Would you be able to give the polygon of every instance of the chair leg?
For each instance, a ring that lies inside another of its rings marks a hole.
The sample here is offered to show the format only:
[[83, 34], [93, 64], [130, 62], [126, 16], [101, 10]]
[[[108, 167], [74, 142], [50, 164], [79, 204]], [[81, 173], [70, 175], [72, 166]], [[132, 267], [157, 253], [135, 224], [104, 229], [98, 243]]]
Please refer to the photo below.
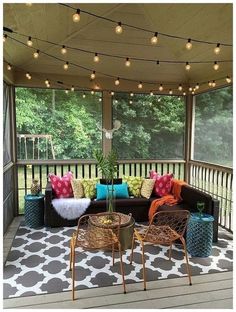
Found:
[[75, 250], [73, 247], [72, 252], [72, 300], [75, 300], [74, 290], [75, 282]]
[[112, 265], [114, 265], [114, 244], [112, 244]]
[[72, 239], [71, 237], [70, 246], [70, 260], [69, 269], [71, 272], [72, 264]]
[[120, 242], [118, 242], [118, 245], [120, 257], [120, 266], [122, 278], [124, 293], [125, 295], [126, 293], [126, 288], [124, 276], [123, 262], [122, 258], [122, 254]]
[[135, 238], [135, 234], [134, 232], [133, 236], [131, 250], [130, 260], [130, 264], [132, 264], [133, 258], [133, 253]]
[[169, 251], [169, 260], [171, 260], [172, 250], [172, 243], [171, 243]]
[[183, 245], [185, 255], [187, 267], [187, 271], [189, 280], [189, 285], [192, 285], [191, 278], [190, 270], [189, 266], [188, 257], [186, 246], [185, 240], [182, 236], [180, 239]]
[[141, 242], [142, 252], [142, 257], [143, 271], [144, 288], [145, 291], [146, 289], [146, 278], [145, 263], [144, 250], [144, 246], [143, 242]]

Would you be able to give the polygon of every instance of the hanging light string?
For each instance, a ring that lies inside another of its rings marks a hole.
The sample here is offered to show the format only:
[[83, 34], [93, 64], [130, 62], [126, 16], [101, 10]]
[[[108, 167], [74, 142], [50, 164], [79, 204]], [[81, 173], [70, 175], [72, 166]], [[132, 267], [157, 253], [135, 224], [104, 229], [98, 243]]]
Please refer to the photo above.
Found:
[[[211, 88], [216, 86], [216, 82], [224, 80], [229, 84], [233, 83], [229, 75], [228, 77], [223, 77], [210, 81], [206, 81], [199, 83], [190, 82], [192, 86], [183, 84], [179, 84], [176, 95], [177, 96], [181, 95], [179, 92], [183, 90], [182, 95], [186, 95], [186, 94], [191, 92], [193, 95], [196, 90], [199, 90], [200, 86], [208, 84]], [[52, 83], [57, 85], [64, 86], [63, 90], [69, 90], [73, 91], [76, 89], [79, 91], [85, 91], [98, 92], [105, 91], [109, 92], [114, 97], [115, 92], [105, 88], [100, 89], [85, 87], [78, 85], [70, 85], [62, 81], [58, 81], [50, 80], [47, 77], [44, 81], [46, 85], [46, 87], [50, 88]], [[164, 90], [167, 93], [169, 86], [176, 85], [176, 83], [164, 83], [165, 89], [163, 87], [162, 83], [157, 82], [155, 85], [159, 85], [159, 89], [153, 88], [149, 93], [150, 95], [154, 95], [154, 92], [160, 95], [166, 95], [159, 92]], [[4, 60], [8, 70], [12, 70], [12, 66], [13, 67], [23, 72], [26, 70], [18, 66], [11, 65], [8, 61]], [[38, 73], [33, 73], [33, 78], [41, 82], [42, 82], [41, 75], [37, 74]], [[25, 73], [26, 78], [30, 80], [32, 79], [32, 75], [28, 72]], [[130, 93], [130, 96], [133, 97], [135, 93], [132, 91], [122, 91], [126, 93]], [[168, 93], [173, 95], [173, 90], [169, 89]], [[141, 93], [148, 93], [148, 90]], [[143, 84], [140, 81], [139, 84]], [[138, 94], [140, 92], [134, 92]], [[122, 92], [121, 90], [117, 93]]]
[[[70, 65], [74, 66], [75, 67], [80, 68], [91, 73], [90, 75], [90, 79], [93, 80], [96, 78], [96, 74], [99, 74], [110, 78], [117, 79], [115, 80], [115, 84], [117, 87], [120, 83], [120, 80], [124, 81], [128, 81], [138, 83], [138, 87], [139, 89], [141, 85], [139, 80], [135, 80], [127, 78], [116, 76], [98, 71], [94, 71], [93, 69], [80, 65], [76, 64], [77, 63], [66, 61], [65, 63], [65, 60], [56, 56], [50, 54], [41, 50], [36, 50], [38, 51], [42, 54], [54, 59], [60, 62], [63, 62], [64, 65], [63, 66], [64, 70], [68, 70]], [[9, 35], [8, 38], [19, 44], [31, 49], [35, 50], [35, 48], [31, 45], [26, 44], [26, 43], [14, 38]], [[156, 82], [144, 81], [142, 82], [146, 84], [147, 85], [154, 85], [158, 84]], [[168, 83], [168, 85], [176, 85], [176, 83]]]
[[[132, 61], [150, 62], [157, 63], [159, 66], [161, 63], [174, 64], [185, 64], [188, 62], [184, 61], [168, 60], [163, 60], [151, 59], [135, 57], [130, 57], [118, 55], [111, 54], [103, 52], [89, 50], [76, 47], [74, 47], [66, 45], [62, 45], [58, 43], [52, 41], [46, 40], [36, 37], [30, 36], [11, 30], [10, 32], [16, 35], [22, 36], [23, 37], [28, 38], [27, 45], [31, 47], [32, 45], [32, 39], [34, 40], [43, 42], [49, 44], [53, 46], [56, 46], [61, 48], [61, 52], [62, 54], [66, 54], [66, 49], [78, 51], [94, 55], [94, 61], [97, 62], [99, 61], [99, 56], [102, 56], [114, 58], [121, 59], [125, 61], [128, 57], [129, 61]], [[214, 64], [215, 62], [219, 63], [223, 63], [232, 62], [232, 60], [217, 60], [213, 59], [215, 60], [197, 61], [187, 61], [189, 62], [187, 63], [195, 64], [206, 64], [210, 63]], [[7, 31], [6, 29], [10, 29], [5, 27], [4, 26], [4, 30]], [[95, 60], [96, 57], [98, 61]]]
[[157, 30], [152, 30], [133, 25], [114, 20], [97, 14], [81, 9], [76, 8], [70, 5], [63, 3], [59, 3], [60, 6], [63, 6], [69, 8], [75, 12], [76, 12], [78, 9], [80, 13], [83, 13], [112, 23], [117, 25], [119, 24], [126, 27], [145, 32], [152, 34], [158, 34], [158, 36], [168, 37], [169, 38], [183, 40], [189, 42], [189, 41], [203, 44], [212, 45], [218, 45], [228, 47], [232, 47], [232, 44], [217, 41], [219, 42], [201, 40], [189, 37], [178, 36], [166, 33], [161, 32], [157, 32]]

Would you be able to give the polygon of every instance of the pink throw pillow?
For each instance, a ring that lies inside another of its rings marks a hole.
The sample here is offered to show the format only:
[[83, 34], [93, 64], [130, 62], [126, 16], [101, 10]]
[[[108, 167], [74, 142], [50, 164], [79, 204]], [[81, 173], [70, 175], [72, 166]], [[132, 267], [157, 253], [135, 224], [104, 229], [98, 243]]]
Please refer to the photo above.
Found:
[[73, 176], [72, 172], [68, 172], [62, 177], [60, 177], [51, 173], [50, 172], [49, 176], [52, 186], [52, 188], [55, 193], [56, 198], [66, 198], [73, 197], [73, 192], [71, 184], [71, 180], [73, 177]]
[[162, 197], [163, 196], [170, 194], [172, 186], [172, 184], [173, 174], [166, 174], [162, 176], [152, 170], [151, 172], [150, 170], [150, 178], [157, 180], [155, 182], [153, 191], [155, 195]]

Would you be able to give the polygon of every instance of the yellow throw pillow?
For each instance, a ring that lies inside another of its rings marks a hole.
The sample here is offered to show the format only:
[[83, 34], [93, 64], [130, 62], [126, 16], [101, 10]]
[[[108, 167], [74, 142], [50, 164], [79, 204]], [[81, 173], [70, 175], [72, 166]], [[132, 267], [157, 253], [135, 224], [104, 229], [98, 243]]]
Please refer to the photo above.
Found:
[[149, 199], [152, 193], [154, 187], [155, 181], [155, 179], [144, 179], [142, 183], [141, 190], [141, 196], [145, 198]]
[[71, 182], [72, 187], [74, 196], [74, 198], [79, 199], [79, 198], [83, 198], [84, 196], [84, 189], [82, 184], [81, 179], [72, 179]]
[[137, 197], [141, 197], [141, 190], [142, 182], [144, 179], [143, 177], [127, 176], [123, 176], [122, 180], [123, 182], [127, 182], [128, 186], [129, 194], [132, 196]]
[[91, 198], [91, 199], [96, 197], [96, 185], [99, 181], [99, 178], [94, 178], [92, 179], [81, 179], [81, 182], [83, 186], [84, 192], [84, 196], [87, 198]]

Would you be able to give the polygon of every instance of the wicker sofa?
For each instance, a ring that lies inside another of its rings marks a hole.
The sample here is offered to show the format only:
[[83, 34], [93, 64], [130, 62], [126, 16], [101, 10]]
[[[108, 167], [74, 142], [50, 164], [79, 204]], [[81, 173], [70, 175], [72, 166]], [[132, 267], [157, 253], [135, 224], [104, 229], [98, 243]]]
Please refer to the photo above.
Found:
[[[218, 238], [218, 225], [219, 205], [219, 201], [214, 199], [209, 195], [189, 186], [182, 186], [181, 196], [183, 200], [180, 204], [172, 206], [164, 205], [159, 207], [158, 211], [168, 210], [185, 209], [189, 210], [191, 212], [196, 212], [196, 205], [198, 201], [205, 203], [205, 213], [212, 215], [214, 217], [213, 230], [213, 241], [216, 242]], [[131, 213], [134, 218], [136, 222], [143, 222], [148, 221], [148, 212], [152, 201], [158, 197], [151, 197], [150, 199], [142, 198], [138, 198], [116, 199], [115, 204], [116, 211], [128, 214]], [[72, 220], [68, 220], [63, 218], [57, 213], [52, 204], [52, 200], [54, 196], [50, 181], [48, 182], [45, 191], [45, 201], [44, 218], [45, 226], [52, 227], [68, 226], [72, 226], [77, 225], [77, 219]], [[102, 212], [106, 210], [106, 200], [101, 200], [97, 201], [93, 199], [86, 211], [86, 213], [95, 213]]]

